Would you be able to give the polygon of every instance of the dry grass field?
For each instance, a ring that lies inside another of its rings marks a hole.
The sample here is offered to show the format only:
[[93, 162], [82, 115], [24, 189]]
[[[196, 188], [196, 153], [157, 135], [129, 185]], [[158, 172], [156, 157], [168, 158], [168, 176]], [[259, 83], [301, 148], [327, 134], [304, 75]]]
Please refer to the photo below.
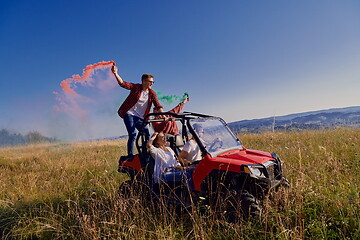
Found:
[[360, 199], [359, 195], [360, 183], [360, 129], [333, 129], [335, 130], [252, 134], [239, 136], [245, 147], [277, 153], [284, 162], [284, 171], [291, 184], [291, 188], [276, 194], [263, 202], [263, 218], [234, 224], [215, 217], [211, 212], [204, 214], [194, 209], [181, 215], [174, 213], [171, 209], [155, 210], [142, 202], [138, 192], [126, 199], [118, 195], [118, 188], [121, 182], [125, 180], [126, 176], [117, 172], [117, 161], [120, 155], [125, 155], [125, 141], [106, 141], [79, 143], [57, 143], [0, 149], [0, 235], [2, 239], [360, 239]]

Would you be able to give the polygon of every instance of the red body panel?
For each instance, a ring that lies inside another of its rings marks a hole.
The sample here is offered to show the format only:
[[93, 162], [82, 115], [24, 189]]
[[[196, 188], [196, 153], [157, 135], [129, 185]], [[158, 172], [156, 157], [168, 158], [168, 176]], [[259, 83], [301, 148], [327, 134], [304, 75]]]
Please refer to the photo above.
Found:
[[236, 172], [240, 173], [240, 166], [246, 164], [262, 164], [267, 161], [273, 160], [270, 153], [260, 151], [245, 149], [240, 150], [230, 151], [222, 154], [214, 158], [208, 155], [206, 155], [203, 159], [197, 166], [194, 171], [192, 176], [194, 185], [194, 191], [200, 191], [201, 184], [205, 178], [205, 177], [209, 175], [212, 170], [220, 170], [227, 171]]
[[135, 155], [132, 161], [125, 161], [122, 163], [122, 167], [130, 169], [138, 170], [136, 171], [142, 172], [142, 171], [139, 155]]

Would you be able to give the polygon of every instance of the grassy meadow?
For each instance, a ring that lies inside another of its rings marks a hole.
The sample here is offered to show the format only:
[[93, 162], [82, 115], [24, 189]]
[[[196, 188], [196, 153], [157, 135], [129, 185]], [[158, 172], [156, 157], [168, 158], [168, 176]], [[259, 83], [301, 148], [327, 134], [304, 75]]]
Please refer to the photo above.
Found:
[[128, 177], [117, 172], [117, 159], [126, 153], [125, 140], [78, 143], [62, 143], [42, 144], [0, 149], [0, 235], [2, 239], [360, 239], [360, 173], [360, 129], [339, 129], [334, 130], [248, 134], [239, 137], [247, 148], [272, 152], [276, 152], [284, 162], [284, 172], [291, 184], [291, 188], [283, 190], [263, 201], [263, 218], [234, 224], [215, 217], [210, 211], [205, 214], [193, 209], [180, 215], [166, 208], [154, 210], [139, 198], [139, 193], [134, 193], [130, 198], [125, 198], [118, 194], [118, 186]]

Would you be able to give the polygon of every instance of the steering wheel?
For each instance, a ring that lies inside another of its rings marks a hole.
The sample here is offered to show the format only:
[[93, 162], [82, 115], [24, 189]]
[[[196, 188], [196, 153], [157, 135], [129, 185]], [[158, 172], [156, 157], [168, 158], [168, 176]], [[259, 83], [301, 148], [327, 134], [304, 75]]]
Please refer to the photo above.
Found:
[[211, 152], [215, 152], [217, 149], [222, 148], [223, 144], [223, 142], [220, 138], [216, 138], [210, 146], [209, 151]]

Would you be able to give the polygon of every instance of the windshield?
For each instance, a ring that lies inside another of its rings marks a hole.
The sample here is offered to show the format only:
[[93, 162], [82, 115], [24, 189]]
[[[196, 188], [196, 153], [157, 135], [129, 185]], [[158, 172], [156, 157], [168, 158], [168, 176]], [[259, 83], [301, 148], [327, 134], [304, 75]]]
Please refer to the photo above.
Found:
[[213, 156], [226, 150], [237, 149], [241, 149], [242, 147], [241, 143], [234, 135], [225, 124], [223, 120], [219, 118], [203, 118], [199, 119], [194, 119], [190, 120], [191, 127], [193, 127], [199, 138], [202, 142], [207, 151]]

